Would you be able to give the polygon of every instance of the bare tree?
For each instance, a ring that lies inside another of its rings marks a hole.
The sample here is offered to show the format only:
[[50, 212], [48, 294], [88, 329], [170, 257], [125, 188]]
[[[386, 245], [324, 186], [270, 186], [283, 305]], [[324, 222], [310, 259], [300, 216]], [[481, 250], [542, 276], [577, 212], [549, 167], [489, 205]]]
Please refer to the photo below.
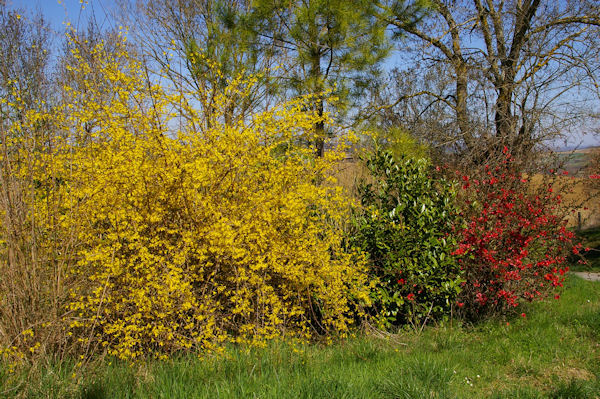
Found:
[[423, 80], [427, 71], [443, 69], [445, 75], [430, 75], [438, 84], [429, 81], [420, 86], [413, 86], [395, 98], [398, 103], [413, 99], [418, 97], [427, 99], [418, 105], [424, 115], [436, 105], [444, 110], [443, 114], [452, 116], [452, 132], [456, 152], [468, 155], [472, 161], [479, 162], [497, 157], [505, 146], [523, 158], [532, 159], [529, 155], [540, 143], [564, 133], [569, 124], [583, 115], [590, 101], [597, 100], [600, 87], [597, 80], [600, 64], [598, 53], [600, 34], [600, 7], [595, 0], [570, 0], [563, 2], [532, 0], [432, 0], [433, 6], [429, 16], [420, 24], [407, 24], [401, 15], [395, 15], [394, 10], [380, 2], [384, 17], [401, 37], [400, 43], [406, 60], [411, 60], [425, 69], [415, 76], [414, 81]]
[[[5, 1], [0, 1], [0, 107], [0, 345], [15, 346], [22, 350], [26, 343], [24, 332], [34, 330], [38, 332], [46, 327], [44, 333], [37, 336], [44, 348], [55, 350], [62, 342], [59, 334], [51, 331], [64, 313], [64, 301], [68, 292], [65, 283], [66, 262], [73, 253], [71, 243], [61, 240], [56, 230], [48, 229], [48, 225], [57, 225], [57, 211], [61, 204], [50, 192], [50, 186], [56, 182], [39, 181], [34, 171], [42, 166], [37, 162], [44, 155], [50, 154], [53, 143], [54, 128], [45, 116], [51, 111], [56, 90], [50, 74], [50, 28], [42, 16], [33, 16], [22, 10], [8, 8]], [[47, 206], [46, 213], [35, 211], [39, 196], [43, 196]]]
[[[32, 17], [19, 10], [11, 10], [7, 8], [5, 1], [0, 0], [0, 46], [2, 53], [0, 60], [0, 94], [6, 101], [1, 104], [2, 125], [23, 115], [16, 115], [10, 111], [15, 109], [7, 104], [18, 102], [31, 107], [39, 107], [43, 105], [42, 100], [47, 99], [51, 91], [51, 86], [48, 74], [50, 39], [48, 26], [43, 16], [39, 15]], [[19, 99], [15, 98], [15, 93], [19, 93]]]
[[[266, 106], [274, 94], [275, 86], [270, 84], [275, 74], [275, 49], [263, 43], [259, 46], [254, 40], [252, 30], [247, 27], [247, 15], [251, 7], [251, 0], [149, 0], [139, 2], [133, 7], [126, 1], [121, 2], [125, 12], [121, 13], [123, 25], [131, 26], [131, 34], [146, 62], [149, 78], [163, 83], [176, 91], [187, 94], [194, 107], [200, 107], [204, 118], [205, 127], [209, 126], [215, 111], [215, 99], [236, 78], [253, 76], [258, 78], [259, 82], [249, 95], [241, 96], [231, 95], [225, 109], [224, 122], [229, 124], [246, 117], [253, 111]], [[181, 111], [185, 117], [184, 105]]]

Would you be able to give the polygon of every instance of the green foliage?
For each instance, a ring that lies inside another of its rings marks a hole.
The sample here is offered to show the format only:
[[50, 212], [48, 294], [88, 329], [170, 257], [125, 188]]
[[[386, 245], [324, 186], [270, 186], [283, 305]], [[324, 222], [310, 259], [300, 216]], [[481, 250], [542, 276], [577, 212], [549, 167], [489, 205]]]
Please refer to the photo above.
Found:
[[[596, 227], [594, 228], [577, 232], [577, 237], [582, 243], [585, 250], [581, 252], [585, 258], [586, 262], [585, 264], [577, 263], [571, 267], [571, 271], [583, 271], [600, 272], [600, 227]], [[573, 260], [576, 258], [573, 255]]]
[[[256, 35], [248, 24], [247, 14], [242, 5], [232, 2], [218, 0], [213, 2], [212, 7], [213, 12], [202, 15], [199, 19], [203, 24], [205, 38], [202, 40], [190, 39], [186, 48], [186, 58], [192, 73], [199, 82], [209, 82], [221, 89], [228, 85], [228, 81], [233, 79], [243, 74], [250, 74], [258, 71], [261, 66], [260, 62], [261, 50], [257, 44]], [[214, 68], [213, 63], [218, 65], [218, 69]]]
[[455, 191], [452, 185], [442, 178], [434, 177], [430, 163], [425, 159], [414, 159], [403, 156], [395, 159], [391, 152], [378, 149], [366, 162], [373, 181], [362, 183], [359, 189], [363, 210], [355, 219], [356, 232], [352, 239], [353, 244], [363, 249], [370, 257], [372, 277], [377, 279], [379, 285], [372, 292], [377, 310], [382, 317], [383, 324], [387, 326], [409, 322], [423, 323], [429, 318], [440, 318], [449, 313], [449, 309], [460, 289], [461, 278], [458, 264], [450, 254], [457, 245], [451, 234], [458, 215], [454, 202]]
[[376, 129], [371, 135], [376, 145], [380, 146], [384, 149], [390, 151], [395, 158], [404, 157], [415, 159], [428, 158], [429, 154], [429, 150], [428, 146], [418, 142], [407, 130], [401, 127], [391, 127], [393, 128], [381, 129]]
[[270, 39], [275, 39], [275, 45], [290, 57], [286, 70], [286, 81], [290, 88], [301, 94], [319, 93], [328, 88], [333, 89], [337, 87], [337, 96], [349, 93], [348, 78], [358, 78], [360, 73], [364, 79], [376, 72], [373, 68], [388, 55], [390, 47], [385, 34], [386, 24], [376, 17], [377, 10], [373, 2], [363, 0], [350, 2], [341, 0], [284, 1], [259, 0], [253, 2], [252, 19], [255, 29], [259, 31], [266, 44], [271, 44]]
[[[289, 1], [254, 0], [250, 20], [265, 48], [275, 48], [283, 55], [281, 87], [292, 94], [309, 94], [316, 95], [315, 108], [320, 117], [329, 109], [342, 116], [352, 104], [352, 98], [356, 99], [378, 74], [379, 66], [389, 53], [390, 47], [386, 34], [386, 23], [377, 16], [377, 7], [375, 3], [367, 0], [353, 1], [333, 0]], [[323, 123], [316, 123], [314, 127], [317, 137], [314, 144], [319, 156], [324, 156], [324, 138], [330, 133]]]

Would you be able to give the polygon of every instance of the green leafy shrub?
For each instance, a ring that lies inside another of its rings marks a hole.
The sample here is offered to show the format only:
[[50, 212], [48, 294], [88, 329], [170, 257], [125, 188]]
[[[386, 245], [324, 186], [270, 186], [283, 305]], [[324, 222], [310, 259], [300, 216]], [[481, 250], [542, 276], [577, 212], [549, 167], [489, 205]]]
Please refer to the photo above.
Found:
[[454, 203], [455, 195], [454, 187], [442, 177], [434, 177], [434, 172], [428, 159], [415, 159], [400, 155], [396, 160], [391, 152], [378, 149], [365, 161], [371, 177], [370, 181], [361, 183], [359, 191], [363, 211], [355, 217], [356, 231], [352, 238], [353, 243], [367, 253], [370, 259], [370, 274], [378, 284], [372, 292], [375, 307], [382, 323], [385, 327], [411, 322], [425, 323], [427, 319], [443, 317], [447, 313], [460, 290], [461, 281], [459, 265], [451, 253], [457, 246], [455, 239], [451, 235], [454, 223], [458, 220], [458, 213]]

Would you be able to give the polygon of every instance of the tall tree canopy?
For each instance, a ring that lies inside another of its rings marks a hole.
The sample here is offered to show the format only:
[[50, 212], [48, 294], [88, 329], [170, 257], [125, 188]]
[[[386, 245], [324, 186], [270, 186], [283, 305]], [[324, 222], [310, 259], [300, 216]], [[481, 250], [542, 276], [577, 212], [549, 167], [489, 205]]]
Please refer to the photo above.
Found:
[[[403, 45], [405, 50], [421, 50], [415, 61], [428, 68], [436, 68], [445, 75], [434, 84], [428, 82], [398, 96], [402, 101], [418, 96], [428, 98], [421, 106], [423, 112], [435, 103], [449, 112], [453, 120], [453, 141], [462, 153], [472, 155], [472, 160], [481, 161], [497, 156], [505, 145], [525, 156], [540, 142], [561, 131], [572, 117], [583, 99], [598, 95], [599, 86], [597, 79], [599, 69], [598, 46], [600, 38], [600, 6], [597, 1], [587, 0], [545, 1], [539, 0], [432, 0], [432, 9], [428, 18], [420, 25], [407, 24], [404, 17], [390, 12], [386, 18], [389, 24], [409, 39]], [[449, 137], [444, 137], [440, 142], [447, 142]]]
[[5, 1], [0, 0], [0, 47], [2, 54], [0, 61], [0, 97], [6, 101], [0, 102], [0, 128], [3, 128], [4, 123], [16, 117], [8, 104], [20, 103], [32, 108], [40, 108], [51, 95], [51, 87], [49, 73], [51, 38], [48, 33], [48, 24], [44, 17], [39, 14], [34, 16], [26, 15], [24, 10], [12, 10], [8, 8]]
[[[225, 117], [229, 124], [244, 118], [254, 111], [262, 109], [270, 99], [273, 90], [272, 77], [276, 61], [270, 45], [264, 41], [260, 43], [255, 39], [254, 31], [250, 28], [248, 18], [252, 2], [247, 0], [150, 0], [137, 2], [134, 7], [128, 0], [121, 0], [124, 11], [121, 16], [123, 25], [131, 26], [134, 41], [141, 47], [140, 52], [144, 55], [151, 74], [163, 78], [172, 87], [190, 94], [194, 101], [193, 106], [202, 108], [204, 116], [204, 128], [208, 128], [217, 106], [214, 102], [218, 93], [226, 89], [234, 79], [256, 75], [261, 81], [251, 93], [242, 97], [231, 94]], [[185, 103], [180, 111], [186, 116]]]
[[[282, 85], [287, 89], [299, 94], [313, 94], [317, 96], [316, 107], [320, 116], [325, 112], [326, 98], [323, 93], [330, 89], [342, 102], [347, 101], [375, 75], [381, 62], [388, 54], [390, 49], [385, 33], [386, 25], [376, 16], [377, 10], [372, 1], [316, 0], [295, 1], [271, 0], [256, 0], [252, 12], [255, 30], [259, 38], [267, 43], [274, 43], [278, 48], [282, 63]], [[322, 157], [324, 149], [325, 126], [319, 121], [315, 127], [318, 138], [315, 144], [317, 154]]]

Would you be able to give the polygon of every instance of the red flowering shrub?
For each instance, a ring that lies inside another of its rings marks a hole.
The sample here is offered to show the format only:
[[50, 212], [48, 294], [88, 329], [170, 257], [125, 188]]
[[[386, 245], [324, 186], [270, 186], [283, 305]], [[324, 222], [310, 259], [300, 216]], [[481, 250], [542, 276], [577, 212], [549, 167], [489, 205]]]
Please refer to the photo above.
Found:
[[566, 229], [566, 223], [557, 206], [561, 203], [561, 196], [554, 193], [551, 186], [544, 186], [543, 192], [539, 189], [532, 190], [532, 186], [526, 177], [512, 171], [510, 154], [502, 166], [492, 169], [486, 167], [482, 179], [473, 179], [468, 176], [462, 176], [462, 199], [465, 224], [458, 232], [459, 247], [453, 254], [458, 256], [465, 280], [457, 305], [458, 311], [468, 319], [475, 320], [494, 314], [504, 314], [515, 310], [521, 302], [545, 298], [553, 291], [562, 286], [565, 272], [568, 271], [567, 260], [569, 253], [578, 253], [582, 244], [573, 244], [574, 233]]

